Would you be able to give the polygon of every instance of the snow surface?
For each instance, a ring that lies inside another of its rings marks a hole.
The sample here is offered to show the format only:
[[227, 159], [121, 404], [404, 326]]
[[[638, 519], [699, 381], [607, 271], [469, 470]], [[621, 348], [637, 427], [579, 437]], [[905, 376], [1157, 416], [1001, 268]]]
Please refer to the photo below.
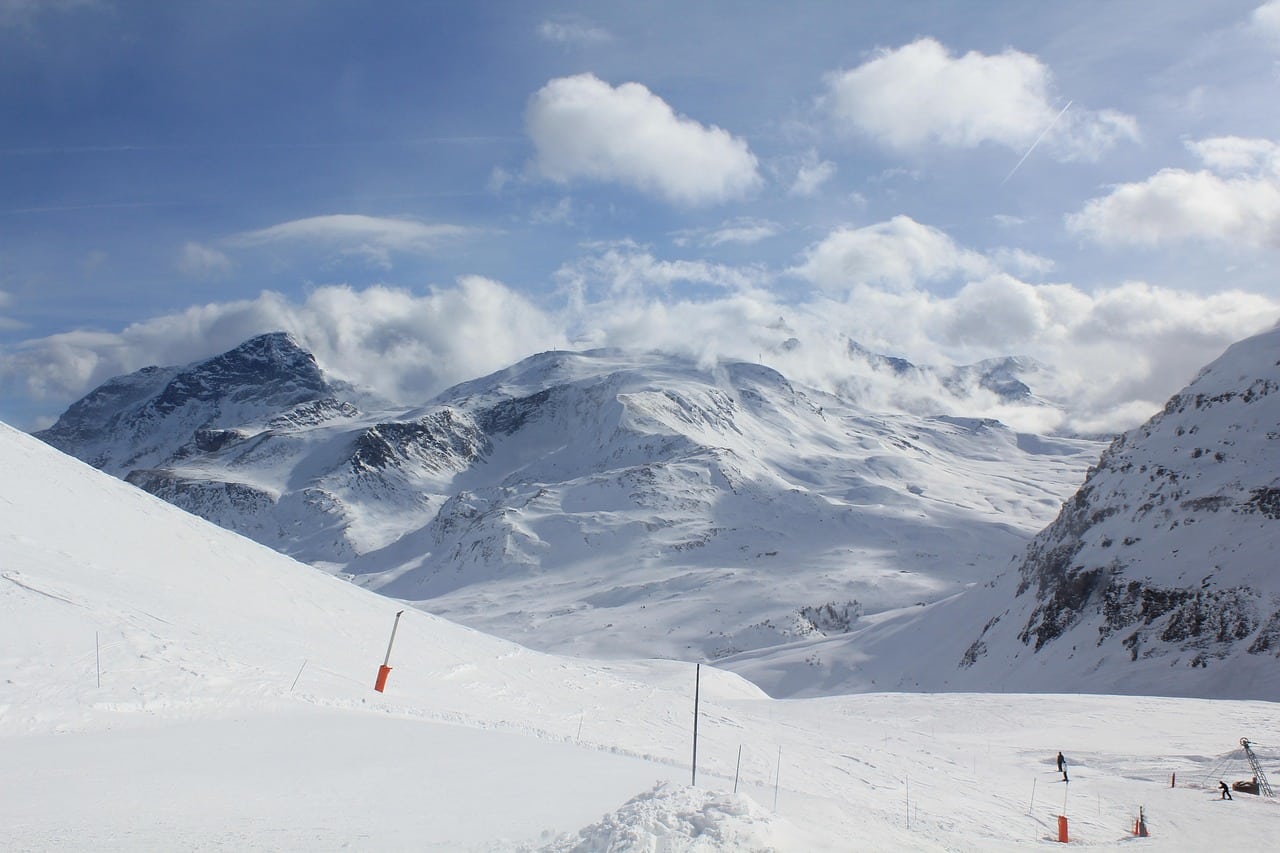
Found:
[[[875, 694], [779, 701], [731, 673], [703, 665], [697, 786], [689, 786], [694, 665], [675, 661], [593, 662], [536, 653], [409, 608], [399, 624], [386, 694], [371, 690], [398, 605], [202, 521], [0, 424], [0, 768], [0, 845], [7, 850], [1013, 850], [1049, 845], [1064, 809], [1075, 841], [1097, 849], [1206, 850], [1221, 844], [1267, 850], [1280, 828], [1277, 804], [1245, 795], [1221, 803], [1213, 790], [1218, 778], [1246, 778], [1249, 771], [1231, 756], [1239, 736], [1249, 736], [1279, 778], [1280, 718], [1273, 703], [1089, 696]], [[1153, 837], [1137, 843], [1128, 833], [1141, 805]], [[1058, 782], [1052, 758], [1060, 748], [1070, 761], [1071, 785]]]

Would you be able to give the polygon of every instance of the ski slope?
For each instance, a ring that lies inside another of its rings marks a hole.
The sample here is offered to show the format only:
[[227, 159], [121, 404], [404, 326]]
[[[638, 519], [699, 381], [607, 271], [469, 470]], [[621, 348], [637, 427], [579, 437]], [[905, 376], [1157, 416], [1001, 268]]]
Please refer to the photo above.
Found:
[[[1280, 718], [1273, 703], [1109, 696], [968, 694], [875, 694], [778, 701], [734, 674], [702, 666], [697, 785], [690, 787], [694, 665], [675, 661], [593, 662], [536, 653], [409, 608], [399, 624], [386, 693], [371, 690], [398, 605], [198, 519], [0, 424], [0, 755], [0, 846], [7, 850], [1021, 850], [1049, 844], [1065, 809], [1074, 839], [1098, 849], [1126, 848], [1139, 805], [1147, 811], [1150, 850], [1209, 849], [1223, 840], [1264, 850], [1280, 830], [1280, 808], [1253, 796], [1219, 802], [1210, 775], [1248, 735], [1263, 758], [1280, 754]], [[1069, 757], [1072, 783], [1060, 783], [1052, 761], [1059, 748]], [[1244, 766], [1225, 766], [1225, 779], [1247, 778]]]

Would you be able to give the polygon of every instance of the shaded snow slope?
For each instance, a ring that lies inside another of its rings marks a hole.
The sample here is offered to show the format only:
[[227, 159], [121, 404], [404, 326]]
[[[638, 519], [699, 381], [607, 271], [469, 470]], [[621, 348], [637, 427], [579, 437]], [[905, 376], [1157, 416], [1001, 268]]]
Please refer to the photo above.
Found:
[[[187, 367], [181, 386], [204, 389], [164, 417], [173, 371], [112, 382], [74, 406], [44, 438], [190, 511], [286, 553], [443, 615], [539, 648], [595, 655], [718, 658], [791, 641], [844, 633], [866, 615], [946, 597], [1003, 566], [1054, 513], [1101, 447], [1095, 442], [1019, 434], [992, 420], [868, 413], [842, 399], [797, 386], [769, 368], [740, 362], [704, 366], [667, 356], [606, 351], [545, 353], [446, 391], [425, 407], [369, 414], [334, 394], [311, 358], [282, 336], [266, 336], [208, 364]], [[222, 363], [259, 364], [273, 353], [261, 393], [255, 392], [250, 369], [230, 370]], [[1001, 362], [972, 372], [975, 381], [1003, 382], [1014, 368]]]
[[[1230, 759], [1238, 736], [1250, 736], [1273, 769], [1280, 737], [1272, 703], [1113, 697], [883, 694], [778, 702], [730, 673], [702, 667], [698, 789], [688, 790], [693, 665], [668, 661], [596, 663], [535, 653], [409, 608], [399, 624], [386, 694], [371, 690], [397, 604], [200, 521], [0, 424], [0, 748], [0, 820], [6, 849], [465, 850], [1014, 850], [1040, 847], [1054, 835], [1057, 813], [1067, 810], [1075, 840], [1104, 850], [1129, 846], [1128, 827], [1143, 804], [1157, 850], [1207, 849], [1229, 834], [1239, 845], [1264, 850], [1280, 829], [1280, 810], [1253, 797], [1220, 803], [1211, 786], [1248, 772]], [[1054, 783], [1053, 755], [1062, 748], [1072, 765], [1071, 788]]]

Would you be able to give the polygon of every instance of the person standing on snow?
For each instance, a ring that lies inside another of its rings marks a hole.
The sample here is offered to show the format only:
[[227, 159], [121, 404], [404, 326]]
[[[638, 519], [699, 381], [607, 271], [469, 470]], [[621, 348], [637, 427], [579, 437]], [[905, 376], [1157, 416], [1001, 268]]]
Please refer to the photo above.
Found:
[[1069, 782], [1069, 780], [1066, 765], [1066, 761], [1061, 751], [1059, 751], [1057, 757], [1057, 762], [1058, 770], [1062, 773], [1064, 782]]
[[1220, 780], [1219, 787], [1221, 791], [1220, 799], [1231, 800], [1233, 799], [1230, 790], [1225, 781]]

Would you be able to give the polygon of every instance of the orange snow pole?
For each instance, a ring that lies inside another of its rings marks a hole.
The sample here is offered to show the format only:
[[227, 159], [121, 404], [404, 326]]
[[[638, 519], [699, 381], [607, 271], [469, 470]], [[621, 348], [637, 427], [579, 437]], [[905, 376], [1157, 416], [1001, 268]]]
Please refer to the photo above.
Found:
[[404, 611], [402, 610], [396, 613], [396, 614], [386, 655], [384, 660], [384, 664], [380, 666], [375, 684], [375, 691], [383, 693], [390, 670], [389, 660], [399, 620]]
[[1145, 820], [1142, 807], [1140, 807], [1139, 815], [1135, 823], [1133, 834], [1138, 837], [1149, 837], [1149, 833], [1145, 824]]
[[1068, 826], [1068, 818], [1064, 815], [1058, 815], [1058, 841], [1062, 843], [1069, 843]]

